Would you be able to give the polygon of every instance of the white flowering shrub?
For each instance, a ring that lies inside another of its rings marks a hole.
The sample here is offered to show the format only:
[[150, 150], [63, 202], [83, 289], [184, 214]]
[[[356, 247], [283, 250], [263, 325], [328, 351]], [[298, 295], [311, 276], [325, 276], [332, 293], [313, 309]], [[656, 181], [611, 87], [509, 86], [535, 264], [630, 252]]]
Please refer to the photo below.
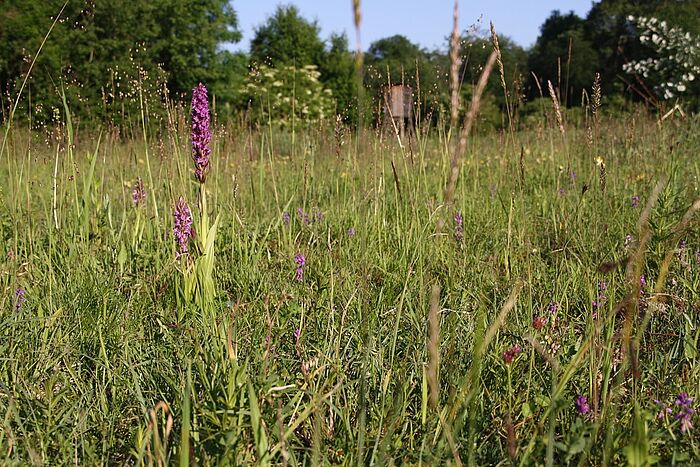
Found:
[[677, 27], [669, 27], [666, 21], [660, 21], [656, 18], [636, 17], [631, 16], [627, 19], [636, 25], [640, 34], [639, 39], [641, 43], [650, 46], [657, 56], [639, 60], [632, 61], [623, 65], [623, 71], [643, 77], [654, 84], [654, 91], [662, 98], [666, 100], [671, 99], [686, 91], [691, 83], [700, 75], [700, 38], [688, 33]]
[[305, 126], [330, 117], [334, 115], [335, 105], [331, 90], [323, 88], [319, 80], [320, 74], [315, 66], [309, 65], [299, 68], [291, 66], [270, 67], [262, 65], [251, 70], [247, 78], [242, 91], [252, 110], [259, 119], [266, 123], [270, 120], [274, 125], [290, 126], [294, 117], [296, 126]]

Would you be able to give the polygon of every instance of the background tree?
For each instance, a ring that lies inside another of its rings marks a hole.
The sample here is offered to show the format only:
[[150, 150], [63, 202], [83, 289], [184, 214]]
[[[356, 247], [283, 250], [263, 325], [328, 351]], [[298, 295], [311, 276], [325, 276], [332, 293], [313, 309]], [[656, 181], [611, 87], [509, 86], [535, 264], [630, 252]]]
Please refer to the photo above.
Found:
[[[30, 77], [32, 100], [43, 104], [43, 109], [35, 106], [36, 118], [51, 116], [50, 107], [60, 107], [60, 89], [64, 90], [70, 98], [71, 109], [82, 117], [114, 117], [114, 110], [131, 107], [138, 87], [148, 98], [166, 82], [172, 96], [188, 92], [200, 80], [212, 86], [226, 78], [226, 52], [220, 51], [220, 44], [239, 40], [236, 15], [227, 0], [135, 0], [123, 3], [117, 8], [108, 0], [95, 0], [91, 2], [69, 2], [37, 61]], [[60, 0], [32, 1], [22, 0], [5, 0], [0, 16], [0, 86], [10, 88], [10, 93], [14, 93], [26, 72], [34, 54], [64, 2]]]
[[[561, 100], [566, 105], [575, 105], [581, 102], [582, 89], [591, 87], [596, 71], [600, 69], [598, 63], [599, 57], [593, 45], [587, 38], [585, 31], [585, 21], [572, 12], [563, 15], [556, 9], [547, 19], [541, 27], [540, 35], [530, 53], [528, 64], [530, 69], [540, 79], [540, 84], [546, 93], [546, 84], [548, 80], [559, 90]], [[533, 98], [538, 92], [533, 82], [529, 92]]]
[[[463, 35], [460, 44], [460, 56], [462, 63], [460, 70], [460, 78], [462, 85], [462, 111], [471, 98], [471, 91], [481, 75], [482, 68], [493, 48], [492, 38], [488, 37], [482, 37], [469, 33]], [[507, 36], [498, 35], [498, 39], [504, 71], [504, 78], [508, 95], [508, 104], [512, 106], [519, 102], [524, 80], [527, 79], [528, 69], [527, 64], [528, 56], [526, 51]], [[483, 111], [482, 116], [490, 125], [505, 126], [506, 121], [501, 119], [507, 115], [506, 103], [506, 95], [503, 89], [499, 70], [495, 69], [489, 78], [486, 90], [487, 100], [492, 98], [491, 107], [492, 115], [487, 115]]]
[[312, 64], [317, 66], [322, 60], [324, 53], [324, 44], [319, 35], [320, 29], [317, 23], [309, 21], [301, 16], [297, 7], [289, 5], [287, 6], [278, 6], [274, 14], [268, 18], [264, 24], [256, 28], [254, 37], [251, 42], [250, 57], [252, 64], [266, 64], [270, 66], [289, 65], [301, 67]]
[[[354, 66], [353, 57], [349, 50], [348, 41], [346, 34], [331, 34], [328, 47], [320, 37], [320, 29], [317, 22], [305, 19], [294, 5], [287, 6], [278, 6], [274, 14], [269, 17], [264, 24], [258, 27], [251, 42], [250, 63], [253, 68], [264, 64], [274, 68], [295, 67], [300, 70], [309, 65], [315, 66], [320, 73], [319, 79], [325, 89], [330, 90], [336, 103], [336, 112], [348, 120], [355, 120], [354, 101], [355, 92], [354, 85]], [[278, 75], [282, 77], [289, 77], [294, 75], [286, 72]]]
[[321, 74], [321, 80], [332, 92], [336, 102], [336, 113], [348, 121], [352, 122], [356, 121], [356, 88], [354, 62], [354, 55], [350, 52], [347, 35], [343, 34], [332, 34], [329, 40], [329, 48], [324, 53], [324, 58], [319, 65], [319, 70]]

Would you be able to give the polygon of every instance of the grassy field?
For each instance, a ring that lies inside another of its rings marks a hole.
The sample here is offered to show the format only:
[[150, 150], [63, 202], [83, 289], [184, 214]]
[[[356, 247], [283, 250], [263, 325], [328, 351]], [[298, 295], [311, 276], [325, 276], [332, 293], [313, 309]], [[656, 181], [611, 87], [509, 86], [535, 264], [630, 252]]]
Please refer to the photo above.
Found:
[[[442, 204], [452, 155], [446, 135], [434, 129], [399, 144], [394, 134], [323, 127], [294, 131], [215, 126], [206, 192], [206, 220], [201, 217], [200, 184], [193, 179], [187, 118], [177, 114], [162, 130], [121, 134], [62, 125], [42, 132], [12, 127], [0, 158], [0, 320], [0, 462], [7, 465], [114, 464], [426, 464], [519, 465], [691, 464], [700, 460], [700, 437], [693, 408], [700, 392], [700, 238], [694, 203], [699, 197], [700, 122], [696, 119], [658, 121], [643, 112], [603, 119], [591, 134], [583, 123], [565, 122], [565, 133], [541, 122], [530, 130], [507, 134], [479, 134], [469, 139], [452, 206]], [[186, 254], [176, 258], [172, 211], [180, 196], [191, 206], [196, 234]], [[140, 177], [145, 190], [145, 203], [134, 204], [131, 191]]]

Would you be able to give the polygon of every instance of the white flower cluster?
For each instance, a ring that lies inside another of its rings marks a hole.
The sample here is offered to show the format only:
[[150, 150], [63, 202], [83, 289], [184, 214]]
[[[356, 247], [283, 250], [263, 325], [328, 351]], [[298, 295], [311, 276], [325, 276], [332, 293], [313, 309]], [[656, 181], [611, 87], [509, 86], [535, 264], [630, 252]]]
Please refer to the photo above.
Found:
[[261, 65], [250, 71], [242, 91], [245, 99], [251, 104], [254, 111], [259, 112], [258, 117], [263, 121], [271, 121], [282, 126], [289, 125], [294, 117], [299, 125], [312, 124], [334, 115], [335, 103], [330, 89], [324, 88], [320, 80], [320, 73], [315, 65], [309, 65], [298, 68], [291, 66], [281, 66], [274, 68], [265, 65]]
[[666, 21], [660, 21], [656, 18], [637, 17], [629, 16], [628, 20], [637, 25], [640, 32], [640, 42], [650, 46], [658, 56], [630, 62], [623, 65], [623, 71], [630, 74], [640, 75], [657, 83], [653, 89], [665, 100], [672, 99], [679, 93], [686, 91], [689, 83], [695, 80], [696, 76], [700, 75], [700, 38], [688, 33], [677, 27], [669, 27]]

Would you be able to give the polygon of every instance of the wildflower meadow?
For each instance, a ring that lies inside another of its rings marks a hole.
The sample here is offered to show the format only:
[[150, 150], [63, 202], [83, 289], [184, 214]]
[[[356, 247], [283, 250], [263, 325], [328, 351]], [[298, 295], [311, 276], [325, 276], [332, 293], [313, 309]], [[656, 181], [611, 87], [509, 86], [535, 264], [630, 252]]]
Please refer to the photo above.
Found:
[[[610, 104], [594, 71], [581, 106], [565, 107], [554, 81], [542, 82], [539, 114], [520, 122], [516, 105], [502, 108], [503, 128], [493, 131], [480, 116], [489, 72], [503, 82], [507, 102], [511, 102], [494, 26], [488, 57], [468, 97], [421, 122], [419, 113], [404, 133], [361, 112], [357, 122], [316, 114], [311, 124], [272, 121], [254, 121], [251, 112], [225, 119], [204, 76], [180, 99], [135, 92], [132, 104], [139, 110], [118, 124], [94, 124], [76, 117], [72, 100], [63, 94], [51, 125], [35, 125], [14, 115], [28, 95], [19, 94], [4, 117], [0, 169], [0, 459], [2, 465], [690, 465], [700, 464], [700, 223], [700, 120], [693, 113], [634, 102], [621, 111]], [[672, 59], [686, 77], [659, 88], [659, 95], [681, 92], [698, 70]], [[641, 22], [679, 39], [663, 46], [675, 51], [684, 38], [678, 30], [639, 17]], [[645, 70], [651, 61], [628, 66]]]

